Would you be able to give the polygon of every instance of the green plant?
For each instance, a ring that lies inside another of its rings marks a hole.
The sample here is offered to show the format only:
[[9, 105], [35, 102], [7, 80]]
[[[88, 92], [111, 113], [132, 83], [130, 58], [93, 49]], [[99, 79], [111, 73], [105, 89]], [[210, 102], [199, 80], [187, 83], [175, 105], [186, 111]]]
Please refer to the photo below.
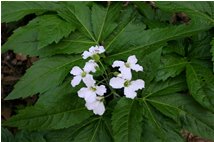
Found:
[[[4, 141], [10, 141], [15, 138], [19, 141], [65, 142], [74, 141], [82, 142], [103, 141], [114, 141], [118, 142], [125, 141], [131, 142], [146, 141], [175, 141], [179, 142], [184, 141], [180, 131], [185, 130], [201, 137], [214, 140], [214, 72], [214, 49], [213, 28], [214, 22], [214, 2], [155, 2], [155, 7], [143, 2], [129, 2], [127, 6], [120, 2], [101, 3], [89, 2], [2, 2], [2, 22], [15, 22], [30, 14], [37, 15], [28, 24], [15, 30], [8, 40], [2, 47], [2, 52], [9, 50], [31, 56], [39, 56], [40, 60], [32, 66], [15, 86], [13, 91], [4, 99], [8, 100], [28, 97], [39, 93], [39, 98], [35, 105], [27, 107], [7, 121], [3, 122], [3, 126], [18, 127], [21, 131], [14, 137], [3, 127]], [[85, 62], [80, 55], [94, 45], [103, 45], [106, 51], [99, 59], [102, 63], [102, 68], [93, 74], [97, 80], [111, 81], [108, 77], [113, 77], [116, 70], [110, 67], [115, 60], [126, 60], [131, 55], [137, 55], [138, 63], [143, 66], [144, 72], [133, 72], [133, 79], [143, 79], [145, 83], [145, 88], [137, 93], [137, 97], [133, 99], [125, 98], [122, 91], [109, 88], [105, 95], [110, 96], [105, 101], [106, 111], [102, 116], [95, 115], [84, 107], [84, 100], [78, 97], [77, 91], [84, 86], [81, 84], [75, 88], [70, 85], [72, 78], [69, 72], [76, 65], [83, 67]], [[175, 12], [187, 14], [190, 20], [184, 23], [178, 21], [172, 22], [171, 18]]]

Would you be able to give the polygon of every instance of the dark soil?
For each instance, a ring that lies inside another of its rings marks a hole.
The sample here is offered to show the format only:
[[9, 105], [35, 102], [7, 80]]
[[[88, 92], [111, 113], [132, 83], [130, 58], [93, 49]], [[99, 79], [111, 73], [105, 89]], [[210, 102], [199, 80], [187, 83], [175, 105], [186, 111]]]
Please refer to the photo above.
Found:
[[12, 114], [16, 113], [16, 110], [19, 108], [24, 107], [24, 106], [33, 104], [35, 102], [36, 98], [35, 96], [25, 99], [24, 100], [20, 99], [8, 101], [2, 100], [13, 90], [14, 86], [19, 79], [24, 75], [26, 71], [38, 58], [36, 57], [28, 57], [21, 54], [15, 54], [11, 51], [9, 51], [7, 52], [2, 54], [1, 57], [1, 101], [2, 105], [1, 112], [1, 116], [2, 120], [6, 120], [10, 118]]

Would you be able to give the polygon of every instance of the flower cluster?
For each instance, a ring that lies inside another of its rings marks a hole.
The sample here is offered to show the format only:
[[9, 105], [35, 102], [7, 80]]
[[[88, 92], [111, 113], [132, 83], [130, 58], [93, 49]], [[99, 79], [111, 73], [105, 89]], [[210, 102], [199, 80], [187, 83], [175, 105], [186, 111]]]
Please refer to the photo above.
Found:
[[133, 56], [128, 57], [128, 59], [126, 63], [122, 61], [114, 61], [112, 67], [119, 67], [119, 71], [122, 72], [116, 76], [118, 77], [114, 77], [111, 79], [109, 84], [113, 87], [111, 88], [119, 89], [124, 88], [124, 95], [128, 98], [134, 99], [137, 95], [136, 91], [140, 89], [144, 88], [145, 84], [143, 80], [139, 79], [132, 81], [132, 75], [131, 70], [137, 71], [143, 71], [143, 67], [138, 64], [137, 63], [137, 59], [135, 55], [131, 55]]
[[97, 63], [96, 62], [99, 56], [98, 54], [105, 52], [105, 50], [103, 46], [93, 46], [88, 50], [90, 51], [85, 51], [82, 55], [83, 59], [87, 59], [87, 58], [91, 57], [92, 59], [85, 63], [85, 65], [83, 69], [79, 68], [81, 67], [75, 66], [73, 67], [70, 73], [73, 75], [74, 75], [72, 82], [71, 80], [71, 85], [74, 87], [79, 84], [80, 84], [81, 80], [83, 81], [86, 86], [86, 87], [81, 88], [78, 92], [78, 96], [81, 98], [84, 98], [86, 102], [85, 106], [86, 106], [88, 110], [93, 110], [94, 114], [102, 115], [105, 111], [105, 108], [103, 102], [104, 97], [103, 97], [106, 92], [107, 91], [105, 86], [103, 85], [99, 85], [101, 86], [96, 85], [96, 81], [94, 79], [92, 74], [90, 74], [91, 72], [94, 73], [96, 72], [96, 68], [98, 68], [99, 67]]
[[[74, 77], [71, 81], [72, 88], [78, 85], [82, 80], [86, 87], [82, 87], [77, 93], [79, 97], [84, 99], [86, 103], [85, 105], [88, 110], [93, 110], [94, 114], [101, 115], [105, 112], [104, 99], [104, 95], [107, 91], [106, 86], [102, 85], [98, 85], [94, 79], [92, 74], [90, 73], [95, 73], [97, 69], [98, 68], [99, 68], [98, 62], [103, 68], [103, 66], [101, 62], [100, 63], [100, 58], [99, 54], [101, 54], [105, 52], [105, 50], [103, 46], [93, 46], [89, 48], [89, 51], [84, 51], [82, 55], [83, 59], [87, 59], [90, 57], [91, 59], [87, 62], [86, 63], [82, 70], [79, 66], [74, 66], [70, 72]], [[124, 95], [128, 98], [134, 99], [137, 95], [137, 90], [144, 88], [144, 81], [140, 79], [134, 80], [132, 80], [132, 70], [137, 71], [143, 71], [143, 67], [138, 64], [137, 63], [137, 59], [135, 55], [129, 56], [127, 62], [119, 61], [115, 60], [112, 66], [113, 68], [118, 67], [120, 72], [117, 76], [110, 79], [109, 83], [105, 84], [110, 86], [115, 89], [119, 89], [124, 88]], [[106, 78], [103, 79], [106, 80]]]

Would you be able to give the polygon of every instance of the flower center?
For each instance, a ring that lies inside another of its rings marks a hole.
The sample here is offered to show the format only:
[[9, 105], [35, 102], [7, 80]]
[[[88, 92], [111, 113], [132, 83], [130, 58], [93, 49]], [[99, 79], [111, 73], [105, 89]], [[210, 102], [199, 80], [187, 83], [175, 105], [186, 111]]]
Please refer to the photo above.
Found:
[[90, 88], [94, 93], [97, 89], [95, 87], [92, 87]]
[[85, 77], [87, 73], [86, 72], [82, 72], [81, 75], [83, 77]]
[[95, 49], [95, 53], [99, 53], [99, 50], [97, 49]]
[[126, 65], [125, 66], [128, 68], [130, 68], [130, 64], [128, 62], [124, 64]]
[[126, 82], [125, 80], [124, 86], [127, 87], [132, 83], [128, 80]]
[[104, 101], [104, 97], [97, 97], [96, 100], [102, 102]]

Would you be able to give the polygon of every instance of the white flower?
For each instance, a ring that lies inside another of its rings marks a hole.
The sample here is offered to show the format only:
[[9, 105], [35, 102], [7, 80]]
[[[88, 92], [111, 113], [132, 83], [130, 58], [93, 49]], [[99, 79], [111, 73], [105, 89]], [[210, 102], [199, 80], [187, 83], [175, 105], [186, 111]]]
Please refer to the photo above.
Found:
[[103, 94], [107, 92], [105, 91], [107, 91], [105, 86], [103, 85], [98, 86], [93, 84], [89, 85], [91, 86], [81, 88], [78, 92], [78, 96], [81, 98], [84, 98], [86, 102], [87, 103], [91, 103], [95, 101], [96, 101], [97, 95], [101, 96], [105, 95]]
[[86, 63], [83, 69], [83, 70], [77, 66], [74, 66], [70, 72], [70, 74], [74, 75], [74, 77], [72, 81], [71, 80], [71, 85], [74, 87], [80, 83], [81, 81], [82, 79], [83, 81], [86, 85], [87, 86], [89, 86], [91, 84], [95, 84], [95, 82], [92, 75], [88, 73], [92, 72], [96, 72], [96, 67], [98, 67], [98, 65], [94, 60], [90, 60], [87, 62]]
[[84, 51], [82, 55], [83, 59], [87, 59], [89, 57], [93, 57], [95, 55], [100, 54], [105, 52], [105, 50], [103, 46], [99, 46], [95, 45], [97, 46], [93, 46], [89, 48], [89, 51]]
[[93, 110], [94, 114], [102, 115], [104, 113], [105, 109], [104, 105], [102, 101], [104, 97], [100, 97], [103, 96], [106, 92], [107, 91], [105, 86], [103, 85], [98, 86], [93, 84], [92, 83], [90, 87], [84, 87], [82, 88], [78, 91], [78, 95], [80, 98], [84, 98], [86, 102], [85, 106], [86, 106], [88, 110]]
[[145, 82], [143, 80], [139, 79], [138, 79], [134, 81], [127, 80], [123, 78], [119, 77], [113, 77], [110, 81], [110, 83], [109, 83], [113, 88], [118, 89], [124, 88], [124, 94], [127, 98], [131, 98], [132, 99], [136, 97], [137, 95], [136, 91], [145, 87]]
[[119, 70], [124, 78], [128, 80], [131, 80], [132, 77], [131, 70], [134, 70], [138, 72], [139, 71], [143, 71], [143, 67], [138, 64], [136, 64], [138, 60], [137, 59], [135, 55], [131, 55], [133, 56], [129, 56], [127, 61], [126, 63], [122, 61], [117, 61], [119, 60], [114, 61], [113, 65], [111, 66], [114, 67], [119, 67]]
[[102, 97], [97, 96], [95, 101], [91, 102], [86, 102], [85, 106], [86, 106], [88, 110], [93, 110], [94, 114], [103, 115], [103, 114], [105, 111], [105, 107], [102, 100], [104, 98]]

